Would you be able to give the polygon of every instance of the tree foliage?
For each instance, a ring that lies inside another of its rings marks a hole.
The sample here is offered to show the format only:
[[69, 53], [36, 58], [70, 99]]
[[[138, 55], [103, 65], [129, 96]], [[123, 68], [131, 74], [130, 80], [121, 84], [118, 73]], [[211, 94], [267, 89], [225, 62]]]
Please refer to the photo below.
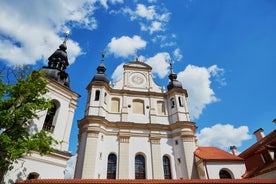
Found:
[[14, 82], [9, 82], [12, 80], [5, 80], [2, 74], [0, 81], [0, 181], [2, 181], [5, 173], [10, 169], [12, 169], [12, 163], [16, 161], [18, 158], [22, 158], [25, 154], [29, 154], [34, 150], [39, 152], [42, 154], [46, 154], [53, 151], [52, 145], [58, 143], [52, 137], [49, 132], [41, 131], [31, 134], [29, 129], [32, 124], [32, 120], [38, 118], [37, 112], [51, 108], [51, 101], [45, 98], [45, 94], [47, 93], [46, 80], [43, 78], [44, 74], [40, 71], [36, 71], [28, 72], [28, 68], [24, 67], [20, 67], [13, 70], [13, 76]]

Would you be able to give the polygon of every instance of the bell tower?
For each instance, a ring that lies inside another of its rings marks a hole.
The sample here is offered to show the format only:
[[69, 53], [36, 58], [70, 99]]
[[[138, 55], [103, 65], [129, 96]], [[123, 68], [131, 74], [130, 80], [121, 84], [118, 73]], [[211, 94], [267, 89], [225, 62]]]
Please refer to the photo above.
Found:
[[46, 73], [45, 79], [47, 83], [48, 92], [46, 94], [46, 98], [50, 99], [53, 104], [52, 108], [38, 113], [40, 118], [33, 120], [33, 125], [31, 128], [31, 133], [42, 130], [49, 132], [55, 140], [56, 140], [60, 143], [54, 146], [55, 151], [47, 155], [41, 156], [38, 152], [34, 152], [30, 155], [27, 155], [23, 158], [18, 160], [18, 163], [14, 165], [14, 169], [9, 172], [6, 176], [7, 182], [10, 181], [17, 182], [25, 179], [34, 173], [39, 174], [39, 178], [58, 178], [63, 179], [68, 160], [72, 156], [68, 149], [69, 147], [69, 140], [73, 119], [79, 96], [76, 92], [72, 91], [70, 87], [70, 81], [68, 73], [66, 73], [66, 69], [69, 64], [66, 50], [67, 50], [66, 42], [68, 38], [68, 34], [66, 34], [64, 41], [59, 47], [48, 59], [48, 66], [42, 67], [41, 71]]

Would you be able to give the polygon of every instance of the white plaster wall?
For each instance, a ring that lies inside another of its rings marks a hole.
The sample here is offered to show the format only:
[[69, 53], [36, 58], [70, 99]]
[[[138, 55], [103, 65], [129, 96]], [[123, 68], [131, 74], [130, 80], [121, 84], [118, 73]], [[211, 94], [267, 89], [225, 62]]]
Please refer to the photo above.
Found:
[[152, 179], [152, 167], [151, 162], [152, 164], [151, 157], [151, 150], [149, 138], [141, 137], [131, 137], [129, 142], [130, 142], [129, 148], [130, 152], [129, 159], [129, 165], [130, 171], [129, 169], [130, 177], [129, 179], [135, 179], [135, 156], [138, 154], [136, 153], [141, 153], [145, 158], [146, 175], [146, 179]]
[[17, 164], [14, 164], [14, 169], [9, 172], [5, 177], [5, 182], [7, 183], [11, 183], [16, 182], [22, 180], [26, 180], [27, 177], [30, 172], [36, 172], [40, 174], [39, 178], [44, 179], [53, 178], [62, 179], [64, 178], [64, 174], [67, 162], [67, 160], [63, 159], [59, 159], [54, 157], [48, 156], [43, 156], [43, 157], [38, 154], [34, 153], [33, 155], [32, 153], [32, 157], [19, 159]]
[[246, 171], [245, 164], [242, 162], [237, 162], [231, 161], [233, 162], [207, 162], [206, 165], [208, 171], [209, 179], [219, 179], [219, 172], [221, 169], [225, 169], [231, 171], [235, 179], [241, 179], [241, 177], [245, 172]]
[[168, 156], [170, 160], [170, 164], [172, 179], [176, 179], [177, 178], [176, 174], [175, 161], [173, 147], [173, 139], [171, 138], [162, 138], [160, 141], [161, 153], [162, 159], [164, 155]]
[[[107, 175], [107, 166], [108, 156], [110, 153], [114, 153], [117, 157], [117, 169], [116, 174], [118, 174], [118, 140], [116, 136], [105, 136], [104, 134], [100, 134], [99, 136], [98, 153], [96, 164], [97, 166], [97, 171], [96, 175], [101, 179], [106, 179]], [[102, 156], [100, 159], [100, 155], [102, 152]]]

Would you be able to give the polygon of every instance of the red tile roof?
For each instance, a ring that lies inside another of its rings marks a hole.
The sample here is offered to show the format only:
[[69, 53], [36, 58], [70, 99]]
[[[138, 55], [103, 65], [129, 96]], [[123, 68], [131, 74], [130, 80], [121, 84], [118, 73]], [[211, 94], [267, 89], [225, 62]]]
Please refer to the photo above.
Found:
[[245, 160], [241, 158], [218, 148], [214, 147], [203, 147], [201, 146], [197, 148], [194, 153], [195, 155], [196, 156], [201, 159], [211, 161], [243, 161]]
[[195, 179], [187, 180], [189, 179], [185, 179], [179, 180], [181, 179], [175, 180], [160, 180], [156, 179], [148, 180], [138, 180], [122, 179], [116, 180], [96, 179], [34, 179], [32, 180], [28, 180], [17, 183], [20, 184], [41, 184], [45, 183], [52, 184], [107, 184], [120, 184], [118, 183], [127, 184], [151, 184], [149, 183], [156, 184], [171, 184], [169, 183], [176, 184], [184, 183], [199, 184], [211, 184], [216, 183], [214, 184], [225, 183], [240, 183], [247, 184], [262, 183], [266, 184], [271, 183], [275, 184], [276, 183], [276, 179], [211, 179], [207, 180]]

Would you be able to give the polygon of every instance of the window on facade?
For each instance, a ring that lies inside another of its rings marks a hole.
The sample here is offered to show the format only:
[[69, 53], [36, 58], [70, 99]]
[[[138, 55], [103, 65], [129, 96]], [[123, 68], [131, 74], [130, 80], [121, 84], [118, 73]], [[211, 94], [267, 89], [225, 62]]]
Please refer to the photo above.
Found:
[[171, 179], [172, 177], [171, 176], [170, 161], [168, 157], [167, 156], [163, 156], [163, 163], [164, 177], [166, 179]]
[[145, 179], [145, 160], [144, 156], [140, 155], [136, 155], [135, 160], [135, 179]]
[[220, 179], [231, 179], [232, 177], [230, 173], [224, 169], [222, 169], [221, 171], [220, 169], [219, 175]]
[[174, 98], [171, 98], [170, 100], [171, 104], [171, 108], [174, 108], [175, 104]]
[[116, 175], [117, 163], [117, 156], [114, 154], [109, 154], [108, 158], [107, 173], [107, 179], [116, 179]]
[[42, 129], [46, 131], [53, 131], [55, 127], [55, 125], [54, 121], [56, 113], [58, 106], [58, 102], [54, 102], [53, 100], [52, 104], [53, 104], [52, 108], [48, 109], [47, 112], [46, 117], [44, 122], [43, 127]]
[[144, 109], [144, 101], [139, 99], [135, 99], [134, 101], [133, 99], [133, 113], [140, 114], [145, 114]]
[[119, 112], [120, 104], [120, 99], [118, 98], [112, 98], [111, 102], [112, 100], [111, 105], [111, 111], [114, 112]]
[[182, 107], [183, 107], [183, 97], [178, 97], [179, 102], [179, 106]]
[[163, 115], [165, 115], [165, 105], [163, 101], [158, 101], [157, 104], [157, 110], [158, 114]]
[[100, 91], [98, 90], [96, 90], [95, 95], [94, 101], [95, 99], [95, 101], [99, 101], [100, 95]]
[[104, 102], [106, 105], [107, 101], [107, 93], [105, 93], [104, 96]]

